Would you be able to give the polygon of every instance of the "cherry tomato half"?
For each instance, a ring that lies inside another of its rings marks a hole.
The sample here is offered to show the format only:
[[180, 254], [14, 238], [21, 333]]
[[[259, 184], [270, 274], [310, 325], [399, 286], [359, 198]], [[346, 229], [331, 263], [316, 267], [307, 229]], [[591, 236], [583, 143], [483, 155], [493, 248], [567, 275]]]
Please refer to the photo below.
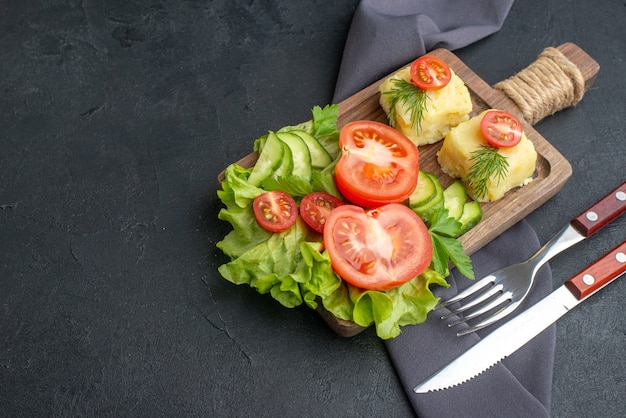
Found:
[[434, 56], [425, 55], [416, 59], [411, 66], [410, 71], [412, 82], [418, 87], [423, 90], [436, 90], [444, 87], [450, 82], [451, 76], [451, 72], [449, 67], [445, 62]]
[[420, 274], [430, 265], [433, 254], [433, 246], [427, 227], [418, 215], [406, 206], [399, 204], [390, 204], [367, 211], [355, 205], [343, 205], [332, 211], [327, 220], [324, 231], [324, 244], [330, 257], [332, 267], [343, 280], [361, 289], [386, 290], [396, 287], [412, 279]]
[[300, 203], [300, 215], [307, 225], [319, 233], [323, 233], [327, 217], [333, 209], [344, 204], [341, 200], [334, 196], [324, 192], [313, 192], [303, 197]]
[[390, 203], [399, 203], [405, 201], [415, 190], [419, 168], [419, 153], [417, 147], [403, 134], [387, 125], [375, 121], [363, 120], [348, 123], [341, 129], [339, 143], [342, 154], [335, 168], [335, 182], [340, 193], [349, 201], [360, 206], [371, 208]]
[[501, 148], [511, 147], [516, 145], [520, 142], [523, 128], [519, 120], [513, 115], [507, 112], [499, 110], [488, 110], [483, 116], [480, 126], [481, 132], [488, 144], [494, 147]]
[[298, 215], [298, 208], [293, 198], [288, 194], [284, 192], [276, 190], [263, 193], [255, 198], [253, 204], [253, 208], [257, 222], [265, 229], [271, 232], [281, 232], [289, 228], [296, 222]]

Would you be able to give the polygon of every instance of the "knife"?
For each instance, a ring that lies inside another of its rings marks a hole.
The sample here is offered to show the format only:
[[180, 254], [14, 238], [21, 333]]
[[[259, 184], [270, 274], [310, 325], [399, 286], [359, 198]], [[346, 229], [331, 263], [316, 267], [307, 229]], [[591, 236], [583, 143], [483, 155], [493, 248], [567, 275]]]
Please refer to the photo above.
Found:
[[451, 363], [436, 373], [423, 383], [414, 388], [414, 393], [423, 393], [450, 388], [465, 382], [485, 371], [514, 352], [536, 336], [557, 320], [591, 295], [626, 273], [626, 240], [604, 256], [568, 280], [560, 287], [534, 305], [499, 327]]
[[[626, 181], [622, 184], [573, 219], [533, 255], [525, 261], [507, 266], [484, 277], [471, 286], [446, 301], [440, 303], [432, 310], [437, 310], [459, 301], [470, 299], [464, 306], [456, 310], [451, 310], [440, 319], [446, 319], [463, 312], [476, 308], [473, 312], [448, 323], [449, 328], [495, 310], [495, 312], [478, 324], [463, 329], [457, 332], [458, 336], [469, 334], [497, 322], [517, 309], [529, 292], [537, 272], [546, 263], [562, 252], [594, 234], [607, 225], [626, 211]], [[519, 296], [512, 292], [505, 292], [495, 299], [493, 298], [498, 292], [502, 293], [500, 281], [512, 276], [527, 275], [529, 285], [525, 290], [519, 289]], [[508, 304], [502, 305], [503, 301], [508, 299]], [[477, 295], [483, 291], [482, 296]]]

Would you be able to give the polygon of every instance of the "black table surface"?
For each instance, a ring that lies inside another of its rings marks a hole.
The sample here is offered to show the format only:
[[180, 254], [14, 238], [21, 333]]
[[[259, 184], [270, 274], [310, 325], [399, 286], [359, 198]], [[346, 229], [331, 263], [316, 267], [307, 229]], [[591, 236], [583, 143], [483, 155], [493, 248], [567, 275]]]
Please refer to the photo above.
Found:
[[[218, 219], [217, 174], [227, 165], [251, 152], [253, 140], [265, 132], [309, 119], [311, 107], [331, 102], [345, 39], [358, 0], [328, 1], [48, 1], [3, 2], [0, 14], [0, 416], [412, 416], [412, 411], [382, 343], [370, 329], [352, 338], [337, 337], [317, 314], [308, 308], [285, 309], [268, 296], [223, 280], [216, 269], [227, 260], [215, 245], [231, 228]], [[576, 107], [557, 113], [534, 126], [572, 163], [573, 175], [560, 192], [527, 218], [543, 243], [596, 199], [626, 180], [626, 6], [623, 0], [517, 0], [500, 32], [455, 52], [473, 71], [492, 85], [530, 64], [544, 47], [574, 41], [599, 62], [601, 68], [595, 84]], [[591, 298], [557, 323], [552, 412], [555, 417], [612, 417], [626, 414], [626, 281], [622, 279]], [[625, 216], [552, 261], [554, 288], [626, 237]]]

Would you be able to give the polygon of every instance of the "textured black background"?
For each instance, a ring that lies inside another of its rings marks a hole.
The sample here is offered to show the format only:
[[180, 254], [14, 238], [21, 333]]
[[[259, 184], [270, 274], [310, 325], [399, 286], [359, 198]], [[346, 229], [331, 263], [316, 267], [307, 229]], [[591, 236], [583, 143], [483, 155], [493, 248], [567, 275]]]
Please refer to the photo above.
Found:
[[[235, 0], [195, 1], [10, 1], [0, 4], [0, 416], [108, 415], [113, 416], [241, 416], [260, 415], [309, 416], [410, 416], [412, 412], [382, 344], [370, 330], [350, 339], [338, 338], [316, 314], [307, 308], [287, 309], [245, 287], [237, 287], [220, 278], [216, 268], [227, 260], [214, 246], [230, 228], [218, 220], [217, 175], [226, 165], [251, 152], [253, 139], [269, 130], [310, 119], [310, 107], [331, 102], [343, 46], [357, 1], [271, 1]], [[563, 111], [534, 126], [572, 163], [574, 174], [560, 193], [528, 217], [542, 243], [587, 206], [626, 179], [626, 3], [622, 0], [521, 0], [515, 3], [501, 31], [455, 53], [490, 85], [527, 66], [544, 47], [575, 41], [602, 65], [594, 86], [576, 108]], [[555, 417], [585, 416], [616, 417], [626, 414], [626, 281], [621, 279], [558, 322], [552, 412]], [[552, 261], [555, 287], [626, 237], [626, 217], [622, 217], [598, 234]]]

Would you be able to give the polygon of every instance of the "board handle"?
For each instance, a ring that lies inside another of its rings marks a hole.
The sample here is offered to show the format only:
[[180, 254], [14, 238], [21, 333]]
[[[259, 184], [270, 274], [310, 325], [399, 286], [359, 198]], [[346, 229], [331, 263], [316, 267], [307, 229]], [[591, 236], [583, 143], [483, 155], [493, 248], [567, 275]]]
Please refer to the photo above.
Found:
[[505, 94], [517, 107], [526, 121], [532, 125], [562, 109], [576, 105], [594, 82], [600, 68], [599, 64], [578, 46], [572, 43], [566, 43], [556, 47], [549, 47], [544, 49], [533, 63], [513, 76], [494, 85], [495, 89]]

